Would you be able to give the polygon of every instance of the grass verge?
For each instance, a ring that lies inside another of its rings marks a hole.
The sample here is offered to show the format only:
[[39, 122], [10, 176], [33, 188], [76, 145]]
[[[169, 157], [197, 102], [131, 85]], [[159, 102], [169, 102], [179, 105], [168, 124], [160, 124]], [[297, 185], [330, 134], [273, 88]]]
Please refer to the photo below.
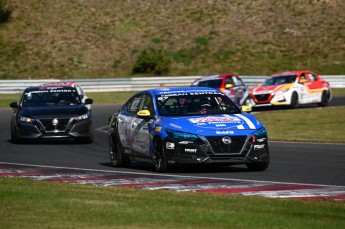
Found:
[[220, 195], [197, 193], [179, 193], [167, 191], [151, 191], [129, 188], [107, 187], [101, 187], [86, 185], [76, 185], [12, 178], [0, 178], [0, 228], [134, 228], [314, 228], [342, 228], [345, 223], [345, 202], [327, 201], [308, 201], [289, 199], [272, 199], [257, 197], [250, 197], [231, 195]]
[[291, 110], [283, 110], [268, 112], [264, 112], [255, 114], [256, 117], [265, 124], [270, 138], [272, 140], [294, 141], [309, 142], [318, 142], [341, 143], [345, 143], [345, 135], [344, 131], [345, 127], [345, 107], [327, 107], [323, 108], [310, 108]]

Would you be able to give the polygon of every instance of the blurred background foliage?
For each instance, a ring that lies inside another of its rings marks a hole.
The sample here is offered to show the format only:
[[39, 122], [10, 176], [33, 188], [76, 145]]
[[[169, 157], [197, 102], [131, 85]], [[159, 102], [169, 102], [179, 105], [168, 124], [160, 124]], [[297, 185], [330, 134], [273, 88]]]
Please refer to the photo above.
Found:
[[207, 75], [226, 72], [236, 73], [242, 75], [268, 75], [278, 71], [308, 69], [320, 74], [345, 75], [345, 0], [291, 0], [287, 1], [265, 0], [220, 0], [206, 1], [202, 0], [146, 1], [137, 0], [125, 1], [98, 0], [90, 1], [75, 0], [71, 1], [63, 0], [0, 0], [0, 79], [22, 79], [55, 78], [62, 79], [81, 78], [130, 77], [164, 75], [168, 76], [195, 75]]

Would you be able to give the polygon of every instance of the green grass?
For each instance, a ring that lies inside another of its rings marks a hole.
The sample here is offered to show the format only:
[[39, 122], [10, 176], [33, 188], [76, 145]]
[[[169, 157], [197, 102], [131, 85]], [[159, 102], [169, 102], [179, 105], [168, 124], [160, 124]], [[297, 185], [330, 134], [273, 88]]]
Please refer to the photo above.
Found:
[[256, 117], [265, 124], [270, 138], [272, 140], [292, 141], [311, 142], [345, 143], [345, 106], [340, 107], [311, 108], [291, 110], [284, 110], [269, 112], [264, 112], [255, 114]]
[[150, 191], [132, 188], [104, 187], [85, 185], [77, 185], [9, 178], [0, 178], [0, 228], [85, 228], [266, 228], [304, 228], [310, 228], [314, 229], [321, 228], [342, 228], [345, 224], [345, 201], [308, 201], [289, 199], [273, 199], [257, 197], [250, 197], [231, 195], [218, 195], [188, 192], [182, 193], [167, 191]]

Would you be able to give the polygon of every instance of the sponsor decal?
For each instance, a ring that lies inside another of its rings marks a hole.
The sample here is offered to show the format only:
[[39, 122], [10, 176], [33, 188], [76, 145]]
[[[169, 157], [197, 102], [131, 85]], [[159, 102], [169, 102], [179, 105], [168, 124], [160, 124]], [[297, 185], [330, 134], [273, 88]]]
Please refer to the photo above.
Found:
[[218, 127], [221, 128], [225, 128], [229, 126], [227, 125], [233, 125], [238, 126], [243, 124], [243, 122], [240, 118], [232, 116], [221, 116], [217, 117], [209, 116], [208, 117], [194, 118], [190, 118], [189, 121], [195, 125], [199, 127], [208, 128], [214, 128]]
[[190, 153], [196, 153], [197, 149], [189, 149], [187, 148], [186, 147], [185, 152]]
[[227, 135], [234, 134], [234, 131], [216, 131], [216, 134], [223, 135]]
[[171, 142], [166, 142], [166, 149], [170, 149], [174, 150], [175, 148], [175, 144]]
[[182, 127], [177, 125], [173, 123], [169, 123], [169, 125], [175, 128], [182, 129]]
[[180, 141], [179, 144], [184, 145], [191, 144], [194, 142], [188, 141]]
[[156, 132], [160, 132], [162, 128], [161, 126], [156, 126], [155, 129]]
[[194, 118], [188, 119], [193, 123], [206, 123], [213, 124], [226, 123], [230, 123], [241, 124], [242, 123], [240, 119], [236, 117], [229, 116], [217, 117], [207, 116], [209, 117], [201, 118]]
[[265, 138], [261, 138], [256, 140], [258, 141], [256, 142], [263, 142], [267, 139]]
[[259, 150], [264, 148], [265, 144], [260, 144], [262, 145], [254, 145], [254, 150]]

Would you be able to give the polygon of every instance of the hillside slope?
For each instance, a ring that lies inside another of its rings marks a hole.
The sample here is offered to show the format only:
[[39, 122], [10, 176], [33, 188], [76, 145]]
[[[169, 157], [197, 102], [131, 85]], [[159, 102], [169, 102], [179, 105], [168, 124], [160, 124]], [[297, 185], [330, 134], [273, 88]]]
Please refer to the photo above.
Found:
[[59, 78], [89, 78], [112, 77], [128, 77], [139, 54], [144, 48], [159, 46], [169, 51], [172, 59], [170, 75], [204, 75], [225, 72], [232, 72], [244, 75], [265, 75], [284, 70], [309, 69], [321, 74], [345, 74], [345, 0], [288, 0], [284, 1], [268, 0], [154, 0], [150, 1], [132, 0], [115, 1], [109, 0], [44, 0], [11, 0], [6, 3], [13, 11], [9, 22], [0, 24], [0, 79]]

